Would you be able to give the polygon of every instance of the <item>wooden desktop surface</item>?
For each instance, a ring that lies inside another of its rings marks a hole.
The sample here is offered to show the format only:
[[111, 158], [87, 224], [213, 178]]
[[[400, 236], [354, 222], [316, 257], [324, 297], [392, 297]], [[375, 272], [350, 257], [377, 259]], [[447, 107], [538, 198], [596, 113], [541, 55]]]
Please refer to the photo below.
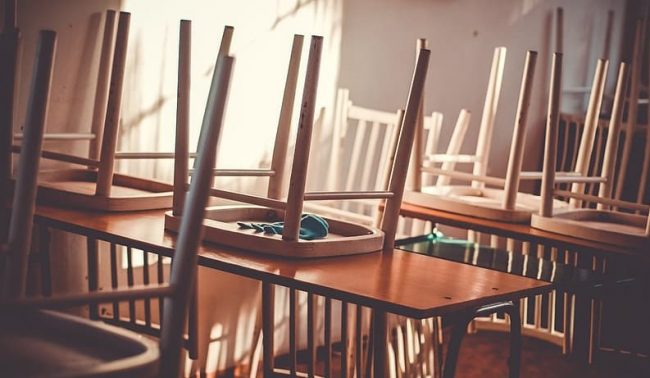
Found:
[[536, 229], [526, 224], [517, 224], [485, 219], [433, 209], [411, 204], [402, 203], [401, 210], [401, 215], [408, 217], [426, 220], [441, 224], [484, 232], [552, 247], [562, 248], [574, 251], [587, 251], [602, 254], [617, 254], [640, 258], [646, 261], [650, 260], [650, 251], [630, 249], [614, 245], [595, 242], [588, 240]]
[[[289, 259], [270, 256], [223, 247], [213, 244], [203, 244], [199, 252], [199, 265], [204, 266], [266, 282], [306, 291], [332, 298], [381, 309], [390, 312], [416, 318], [435, 316], [505, 300], [510, 300], [550, 291], [553, 285], [546, 282], [398, 250], [388, 253], [377, 253], [340, 257], [309, 259]], [[173, 255], [174, 235], [163, 231], [164, 211], [159, 210], [122, 213], [105, 213], [37, 206], [36, 223], [67, 231], [170, 256]]]

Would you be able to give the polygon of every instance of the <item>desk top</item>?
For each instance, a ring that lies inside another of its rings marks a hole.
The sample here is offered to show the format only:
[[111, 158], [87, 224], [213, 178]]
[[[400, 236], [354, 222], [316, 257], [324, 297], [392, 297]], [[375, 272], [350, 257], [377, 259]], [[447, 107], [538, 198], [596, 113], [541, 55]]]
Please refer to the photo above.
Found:
[[[550, 283], [473, 266], [398, 250], [388, 253], [375, 253], [351, 256], [296, 260], [270, 256], [204, 243], [199, 250], [199, 265], [224, 271], [270, 283], [307, 291], [332, 298], [381, 309], [394, 313], [416, 318], [430, 317], [504, 300], [511, 300], [548, 291], [552, 288]], [[39, 205], [36, 212], [36, 222], [56, 228], [169, 256], [173, 255], [174, 235], [164, 232], [164, 211], [159, 210], [122, 213], [107, 213], [62, 209]]]
[[427, 220], [451, 226], [495, 234], [501, 236], [541, 244], [548, 246], [568, 249], [574, 251], [587, 251], [602, 254], [616, 254], [637, 257], [647, 260], [650, 256], [646, 251], [629, 249], [614, 245], [599, 243], [587, 240], [536, 229], [526, 224], [517, 224], [485, 219], [433, 209], [411, 204], [403, 203], [401, 207], [401, 215], [414, 218]]

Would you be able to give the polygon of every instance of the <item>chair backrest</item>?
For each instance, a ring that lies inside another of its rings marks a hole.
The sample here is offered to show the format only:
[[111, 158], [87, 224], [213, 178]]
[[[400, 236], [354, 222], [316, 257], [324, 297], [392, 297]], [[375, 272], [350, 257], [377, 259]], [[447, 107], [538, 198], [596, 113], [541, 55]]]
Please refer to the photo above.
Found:
[[12, 208], [8, 231], [8, 248], [5, 256], [3, 278], [3, 298], [19, 298], [24, 296], [27, 278], [28, 260], [36, 193], [37, 175], [40, 159], [44, 128], [47, 115], [52, 72], [56, 45], [56, 33], [52, 31], [40, 31], [39, 36], [33, 70], [24, 129], [24, 140], [19, 159], [13, 198]]
[[[397, 141], [400, 119], [400, 114], [387, 112], [360, 106], [353, 103], [349, 97], [349, 91], [345, 89], [338, 89], [332, 131], [331, 146], [327, 158], [327, 171], [323, 185], [325, 189], [333, 191], [374, 190], [386, 190], [390, 168], [390, 156], [394, 151]], [[374, 224], [378, 209], [376, 201], [332, 201], [323, 206], [313, 206], [316, 209], [328, 214], [328, 208], [332, 208], [331, 213], [343, 218], [359, 221], [369, 225]]]

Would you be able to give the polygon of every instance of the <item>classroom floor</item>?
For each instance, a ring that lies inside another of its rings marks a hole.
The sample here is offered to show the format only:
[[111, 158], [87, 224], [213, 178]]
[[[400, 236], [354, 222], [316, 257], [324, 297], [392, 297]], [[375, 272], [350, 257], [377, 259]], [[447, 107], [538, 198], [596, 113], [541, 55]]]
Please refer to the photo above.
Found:
[[[631, 364], [627, 361], [602, 361], [590, 366], [562, 355], [560, 348], [551, 344], [534, 338], [523, 337], [522, 362], [521, 378], [650, 378], [650, 361], [645, 364]], [[508, 376], [507, 361], [509, 350], [508, 333], [484, 331], [480, 331], [474, 334], [467, 334], [463, 340], [456, 378], [499, 378]], [[317, 374], [322, 374], [322, 363], [317, 368]], [[335, 357], [334, 368], [338, 366], [339, 360]], [[333, 376], [340, 376], [337, 369]]]
[[[604, 355], [601, 361], [590, 366], [563, 356], [559, 347], [534, 338], [523, 337], [522, 362], [521, 378], [650, 378], [650, 361], [632, 363], [628, 360], [615, 360]], [[507, 333], [486, 331], [480, 331], [474, 334], [467, 334], [463, 340], [456, 378], [499, 378], [508, 376], [507, 364], [509, 341]], [[333, 359], [333, 377], [340, 377], [339, 365], [341, 360], [336, 352]], [[218, 377], [248, 377], [248, 372], [229, 372]], [[276, 362], [276, 367], [287, 368], [289, 363], [286, 358], [280, 357]], [[316, 368], [316, 374], [322, 376], [323, 372], [323, 365], [321, 361]], [[299, 371], [306, 371], [306, 365], [300, 363], [301, 358], [299, 354]], [[262, 373], [261, 368], [256, 376], [261, 377]]]
[[[559, 347], [534, 338], [524, 337], [523, 341], [521, 378], [529, 378], [542, 377], [565, 378], [633, 378], [650, 377], [650, 363], [644, 365], [634, 365], [624, 361], [602, 361], [591, 366], [570, 359], [562, 355]], [[464, 339], [458, 366], [457, 378], [507, 377], [508, 333], [481, 331], [475, 334], [467, 335]]]

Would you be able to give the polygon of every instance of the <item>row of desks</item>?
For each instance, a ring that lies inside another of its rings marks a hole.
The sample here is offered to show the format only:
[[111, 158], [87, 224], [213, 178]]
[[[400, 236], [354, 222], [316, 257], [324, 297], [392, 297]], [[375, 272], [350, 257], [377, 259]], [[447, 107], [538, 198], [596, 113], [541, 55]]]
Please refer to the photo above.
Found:
[[[263, 284], [278, 285], [326, 297], [369, 307], [380, 313], [388, 312], [413, 318], [424, 318], [471, 310], [492, 303], [518, 299], [547, 292], [554, 288], [553, 283], [396, 249], [388, 253], [377, 253], [330, 258], [306, 259], [291, 259], [276, 257], [205, 243], [199, 249], [199, 265], [261, 281]], [[175, 235], [164, 231], [164, 211], [159, 210], [122, 213], [105, 213], [56, 208], [48, 206], [37, 206], [36, 221], [42, 225], [167, 256], [173, 256]], [[402, 215], [494, 234], [543, 245], [580, 251], [633, 256], [647, 258], [645, 251], [632, 251], [532, 229], [528, 226], [489, 221], [403, 204]]]

